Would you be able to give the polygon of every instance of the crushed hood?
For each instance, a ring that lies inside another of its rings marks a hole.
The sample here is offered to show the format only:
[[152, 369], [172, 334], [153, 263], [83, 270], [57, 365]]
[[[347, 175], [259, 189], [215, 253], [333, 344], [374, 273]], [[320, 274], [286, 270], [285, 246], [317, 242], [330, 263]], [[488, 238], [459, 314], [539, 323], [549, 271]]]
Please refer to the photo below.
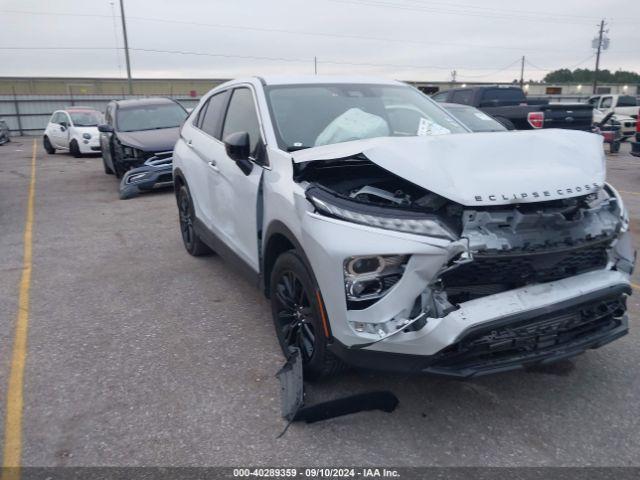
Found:
[[148, 152], [156, 152], [173, 151], [175, 144], [179, 137], [180, 127], [174, 127], [170, 128], [124, 132], [120, 131], [116, 132], [118, 140], [124, 145]]
[[605, 159], [601, 136], [585, 132], [555, 129], [534, 131], [486, 132], [417, 137], [384, 137], [340, 143], [301, 150], [292, 155], [294, 163], [348, 158], [360, 154], [384, 169], [417, 185], [460, 204], [471, 206], [538, 202], [585, 195], [602, 187], [605, 180]]

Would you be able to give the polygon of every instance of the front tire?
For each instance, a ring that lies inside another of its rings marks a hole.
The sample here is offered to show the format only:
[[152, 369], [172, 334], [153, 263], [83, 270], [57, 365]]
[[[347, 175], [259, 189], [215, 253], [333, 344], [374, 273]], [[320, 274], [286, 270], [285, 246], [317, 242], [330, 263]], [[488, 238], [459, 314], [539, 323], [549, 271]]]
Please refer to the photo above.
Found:
[[610, 153], [618, 153], [620, 149], [620, 141], [615, 141], [610, 144]]
[[55, 149], [52, 145], [48, 137], [44, 135], [43, 141], [43, 145], [46, 152], [51, 155], [55, 154], [56, 150]]
[[113, 170], [109, 167], [108, 166], [103, 155], [102, 160], [105, 174], [111, 175], [115, 175], [114, 174]]
[[199, 237], [194, 228], [195, 216], [192, 199], [186, 186], [182, 185], [178, 191], [177, 198], [179, 214], [180, 228], [184, 246], [188, 253], [193, 256], [202, 256], [214, 253]]
[[305, 378], [312, 380], [333, 375], [344, 368], [344, 364], [332, 353], [328, 350], [328, 327], [323, 321], [324, 316], [323, 307], [319, 302], [319, 289], [304, 263], [297, 253], [293, 250], [284, 253], [277, 259], [270, 277], [270, 297], [273, 321], [281, 348], [284, 354], [288, 356], [290, 347], [296, 347], [300, 350]]
[[73, 157], [78, 158], [82, 157], [79, 146], [76, 140], [75, 139], [70, 142], [69, 149], [69, 151]]

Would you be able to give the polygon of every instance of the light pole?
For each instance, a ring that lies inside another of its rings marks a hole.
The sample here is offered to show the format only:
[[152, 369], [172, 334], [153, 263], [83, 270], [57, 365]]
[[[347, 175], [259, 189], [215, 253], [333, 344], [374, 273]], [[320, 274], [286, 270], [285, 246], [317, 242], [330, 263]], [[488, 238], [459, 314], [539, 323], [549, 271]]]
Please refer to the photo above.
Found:
[[133, 93], [132, 81], [131, 72], [129, 52], [127, 32], [126, 26], [125, 13], [124, 9], [123, 0], [120, 0], [121, 18], [123, 31], [124, 45], [125, 55], [127, 74], [129, 94], [132, 95]]

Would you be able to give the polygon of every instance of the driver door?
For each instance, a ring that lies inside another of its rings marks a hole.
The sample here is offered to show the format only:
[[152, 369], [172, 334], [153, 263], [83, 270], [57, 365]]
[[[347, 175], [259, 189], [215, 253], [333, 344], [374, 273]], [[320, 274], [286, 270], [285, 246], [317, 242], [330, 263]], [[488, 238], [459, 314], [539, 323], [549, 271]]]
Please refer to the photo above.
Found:
[[263, 168], [254, 162], [255, 155], [264, 145], [253, 90], [246, 85], [232, 90], [222, 128], [222, 140], [232, 133], [241, 132], [248, 132], [252, 155], [250, 157], [252, 168], [248, 175], [242, 171], [233, 159], [228, 156], [224, 147], [215, 150], [211, 162], [209, 180], [210, 184], [212, 217], [217, 231], [223, 237], [223, 241], [238, 255], [257, 272], [259, 271], [257, 224], [258, 192], [263, 170]]
[[61, 123], [65, 121], [65, 115], [61, 112], [56, 112], [52, 118], [51, 122], [52, 124], [49, 135], [51, 143], [57, 148], [68, 148], [68, 144], [65, 144], [65, 140], [68, 132], [67, 128], [63, 127]]

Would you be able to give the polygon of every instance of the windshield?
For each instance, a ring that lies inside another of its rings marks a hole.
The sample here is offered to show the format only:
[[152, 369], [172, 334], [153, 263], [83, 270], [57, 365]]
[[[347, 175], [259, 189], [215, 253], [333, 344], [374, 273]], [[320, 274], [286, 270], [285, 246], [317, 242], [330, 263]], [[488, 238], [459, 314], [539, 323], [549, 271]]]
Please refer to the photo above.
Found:
[[68, 111], [68, 113], [74, 126], [81, 127], [89, 127], [96, 126], [102, 122], [102, 115], [100, 112], [91, 110], [85, 110], [83, 111]]
[[620, 96], [618, 100], [618, 105], [619, 107], [638, 106], [638, 103], [636, 98], [632, 96]]
[[443, 104], [444, 108], [471, 130], [475, 132], [487, 132], [506, 131], [507, 129], [501, 124], [493, 118], [478, 109], [472, 107], [448, 104]]
[[288, 85], [267, 87], [267, 95], [280, 148], [287, 151], [360, 139], [390, 136], [409, 136], [436, 135], [468, 132], [463, 126], [434, 102], [418, 91], [407, 86], [356, 84], [314, 84], [310, 85]]
[[126, 108], [119, 108], [117, 114], [117, 126], [118, 131], [125, 132], [171, 128], [180, 126], [188, 114], [182, 107], [174, 103], [170, 104], [152, 105], [144, 105]]

